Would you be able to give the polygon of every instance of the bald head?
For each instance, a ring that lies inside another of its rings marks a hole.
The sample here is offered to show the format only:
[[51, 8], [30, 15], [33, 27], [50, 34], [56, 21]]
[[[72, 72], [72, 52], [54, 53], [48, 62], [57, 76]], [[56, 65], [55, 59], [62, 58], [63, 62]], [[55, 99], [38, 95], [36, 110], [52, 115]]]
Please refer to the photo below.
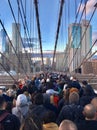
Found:
[[60, 125], [59, 128], [59, 130], [77, 130], [77, 127], [76, 126], [72, 121], [68, 120], [63, 120]]
[[96, 97], [92, 99], [91, 103], [95, 108], [97, 112], [97, 97]]
[[94, 106], [92, 104], [88, 104], [84, 107], [84, 111], [83, 112], [86, 118], [86, 119], [90, 119], [90, 120], [94, 119], [96, 114], [96, 110]]

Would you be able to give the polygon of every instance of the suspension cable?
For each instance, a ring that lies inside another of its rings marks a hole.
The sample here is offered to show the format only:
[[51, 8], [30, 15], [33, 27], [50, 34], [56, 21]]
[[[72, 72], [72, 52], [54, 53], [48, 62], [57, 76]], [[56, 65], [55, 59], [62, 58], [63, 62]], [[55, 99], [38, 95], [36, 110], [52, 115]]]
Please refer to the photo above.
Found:
[[1, 62], [0, 64], [3, 68], [9, 75], [15, 82], [16, 80], [8, 71]]
[[0, 55], [6, 59], [9, 63], [13, 65], [17, 68], [18, 68], [13, 62], [8, 59], [10, 58], [7, 58], [0, 50]]
[[[65, 62], [65, 67], [67, 62], [68, 56], [68, 51], [70, 47], [69, 46], [71, 45], [68, 45], [66, 49], [65, 48], [66, 52], [64, 55], [63, 60], [63, 65]], [[81, 0], [80, 3], [80, 4], [75, 17], [75, 22], [74, 23], [78, 22], [77, 21], [77, 20], [81, 6], [81, 5], [83, 1], [84, 0]], [[79, 24], [82, 18], [83, 14], [84, 11], [82, 11], [82, 14], [79, 22]], [[72, 34], [71, 32], [69, 39], [70, 39], [71, 39], [72, 35]], [[69, 15], [69, 10], [68, 12], [68, 17]], [[66, 4], [65, 3], [65, 5], [66, 5]], [[69, 7], [68, 6], [68, 8], [69, 8]], [[83, 10], [84, 10], [84, 9], [83, 8]], [[65, 11], [66, 13], [66, 10]], [[65, 19], [66, 19], [66, 18], [65, 17]], [[69, 21], [69, 20], [68, 19], [68, 21]], [[65, 24], [65, 26], [66, 26], [66, 25]], [[76, 33], [75, 34], [76, 36]], [[69, 40], [69, 41], [70, 41], [70, 40]]]
[[[77, 13], [75, 18], [75, 22], [74, 23], [76, 24], [79, 13], [81, 6], [81, 5], [83, 1], [84, 0], [81, 0], [80, 3]], [[78, 24], [80, 24], [82, 18], [84, 13], [85, 8], [84, 6], [82, 13]], [[74, 40], [75, 37], [77, 33], [78, 27], [77, 27], [75, 32], [73, 40]], [[67, 60], [69, 55], [67, 53], [66, 59], [65, 57], [65, 62], [64, 62], [65, 64]], [[69, 37], [69, 42], [70, 40], [71, 42], [72, 33], [71, 33]], [[69, 44], [67, 50], [71, 47], [70, 44], [70, 41]]]
[[[85, 5], [84, 8], [83, 7], [82, 13], [78, 24], [80, 24], [81, 21], [85, 10]], [[76, 31], [75, 30], [74, 37], [73, 37], [72, 43], [74, 40], [76, 36], [78, 30], [78, 26], [76, 27]], [[68, 48], [70, 48], [72, 46], [72, 44], [70, 45], [70, 42], [69, 42]], [[70, 40], [69, 41], [71, 41], [72, 33], [71, 33], [69, 38]], [[68, 54], [65, 61], [67, 60], [69, 55]], [[75, 24], [76, 24], [76, 21], [77, 21], [77, 17], [76, 17]], [[81, 6], [78, 6], [81, 7]], [[80, 12], [80, 9], [79, 9]], [[82, 1], [81, 1], [82, 2]], [[81, 4], [80, 5], [81, 5]], [[77, 13], [78, 14], [78, 13]], [[78, 16], [78, 15], [77, 15]], [[77, 49], [76, 49], [77, 50]]]
[[85, 35], [88, 28], [93, 17], [97, 7], [96, 6], [92, 14], [88, 24], [82, 36], [77, 48], [75, 52], [71, 61], [70, 60], [69, 68], [77, 52], [78, 48], [82, 43], [81, 43]]
[[30, 38], [32, 35], [31, 36], [32, 31], [32, 0], [30, 0]]
[[55, 44], [54, 50], [53, 59], [52, 65], [54, 68], [54, 61], [57, 47], [57, 43], [58, 41], [60, 28], [62, 15], [63, 9], [64, 0], [61, 0], [60, 10], [59, 15], [58, 23], [56, 35]]
[[2, 22], [0, 18], [0, 23], [2, 27], [8, 38], [9, 42], [13, 49], [18, 59], [21, 64], [22, 67], [24, 71], [26, 76], [27, 76], [26, 72], [25, 71], [22, 63], [16, 51], [16, 50], [13, 45], [11, 41], [5, 28], [3, 23]]
[[[94, 52], [91, 56], [87, 58], [88, 54], [90, 54], [90, 53], [92, 49], [97, 42], [97, 39], [95, 40], [92, 46], [85, 56], [78, 68], [80, 68], [83, 63], [90, 59], [95, 54]], [[97, 52], [97, 51], [96, 52]], [[87, 59], [86, 58], [87, 58]]]
[[38, 30], [38, 34], [40, 46], [41, 56], [43, 69], [44, 69], [44, 65], [43, 56], [42, 46], [41, 35], [40, 25], [39, 18], [38, 5], [36, 4], [38, 4], [37, 0], [34, 0], [35, 8], [36, 14], [37, 26]]
[[[13, 11], [12, 6], [10, 2], [10, 0], [8, 0], [9, 6], [11, 10], [12, 15], [14, 19], [15, 23], [18, 23], [16, 21], [16, 19]], [[19, 35], [20, 36], [23, 47], [25, 48], [25, 47], [22, 40], [19, 29], [18, 28], [17, 24], [16, 25]], [[30, 66], [30, 62], [31, 63], [29, 59], [26, 51], [25, 52]]]
[[[26, 15], [24, 14], [24, 20], [25, 20], [25, 22], [23, 20], [22, 12], [21, 12], [20, 5], [19, 5], [19, 0], [17, 0], [18, 8], [19, 8], [20, 16], [21, 16], [21, 18], [26, 36], [27, 37], [28, 45], [31, 52], [31, 48], [29, 44], [29, 40], [28, 40], [28, 37], [30, 38], [30, 36], [29, 36], [29, 30], [28, 30], [27, 22], [26, 22]], [[30, 61], [31, 57], [30, 57], [30, 59], [29, 58], [27, 55], [28, 59], [29, 59], [29, 64], [31, 64], [31, 60]], [[22, 42], [24, 49], [25, 50], [25, 47], [23, 43], [23, 40]], [[27, 37], [27, 32], [28, 32], [28, 37]], [[27, 28], [27, 32], [26, 32], [26, 28]], [[26, 51], [25, 51], [27, 53]], [[22, 5], [23, 6], [23, 5]], [[22, 39], [21, 39], [22, 40]]]
[[[97, 53], [97, 49], [93, 54], [90, 55], [91, 56], [86, 59], [87, 56], [86, 55], [84, 60], [83, 58], [83, 60], [79, 67], [81, 67], [82, 64], [87, 61], [92, 57], [94, 56], [92, 55], [95, 55]], [[96, 39], [92, 46], [90, 50], [91, 52], [91, 50], [96, 43], [97, 43], [97, 39]], [[87, 81], [89, 82], [96, 77], [95, 76], [94, 74], [93, 77], [90, 77], [92, 78]], [[89, 51], [87, 54], [88, 56]]]
[[[27, 36], [26, 29], [26, 27], [28, 31], [27, 23], [26, 25], [26, 21], [25, 19], [25, 24], [23, 20], [22, 14], [19, 3], [19, 0], [17, 0], [19, 10], [22, 21], [25, 33], [27, 38], [28, 44], [30, 51], [31, 53], [31, 49], [29, 44], [29, 40], [30, 36], [29, 39]], [[31, 61], [31, 55], [30, 58], [28, 56], [26, 50], [25, 53], [26, 51], [26, 55], [28, 59], [29, 63], [30, 66], [32, 62]], [[24, 48], [25, 51], [25, 49], [25, 47], [23, 43], [22, 39], [21, 37], [22, 44]], [[24, 19], [26, 17], [24, 14]], [[28, 34], [29, 36], [29, 31]]]
[[[24, 24], [23, 25], [25, 27], [25, 31], [27, 29], [28, 37], [30, 37], [30, 33], [28, 28], [28, 25], [26, 20], [26, 1], [25, 1], [25, 11], [24, 11], [24, 7], [23, 6], [22, 0], [20, 1], [21, 2], [22, 12], [23, 12], [24, 20], [25, 20], [25, 23], [23, 22], [23, 18], [22, 18], [22, 21]], [[22, 13], [21, 13], [21, 17], [22, 17]], [[20, 4], [18, 3], [18, 0], [17, 1], [18, 4]], [[19, 5], [19, 8], [20, 8], [20, 5]], [[31, 8], [31, 5], [30, 5]], [[21, 11], [21, 9], [20, 10]], [[25, 32], [26, 33], [26, 32]], [[27, 35], [27, 34], [26, 34]], [[29, 48], [30, 48], [30, 47]]]

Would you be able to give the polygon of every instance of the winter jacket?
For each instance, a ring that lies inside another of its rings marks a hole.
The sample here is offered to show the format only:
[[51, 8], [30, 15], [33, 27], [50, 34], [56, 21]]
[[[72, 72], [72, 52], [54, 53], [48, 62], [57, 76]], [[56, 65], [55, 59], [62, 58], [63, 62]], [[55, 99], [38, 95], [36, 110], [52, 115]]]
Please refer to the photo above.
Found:
[[79, 122], [79, 121], [84, 119], [84, 117], [82, 113], [83, 109], [83, 107], [79, 105], [73, 104], [69, 104], [71, 105], [65, 105], [60, 112], [57, 119], [57, 123], [59, 126], [61, 122], [65, 119], [67, 119], [75, 122]]
[[[4, 130], [19, 130], [20, 126], [20, 122], [18, 118], [14, 115], [12, 114], [8, 114], [4, 119], [2, 122], [0, 122], [1, 123], [2, 123]], [[6, 110], [0, 110], [0, 116], [6, 112]]]
[[97, 130], [97, 121], [95, 120], [85, 120], [81, 121], [81, 122], [77, 124], [78, 130]]

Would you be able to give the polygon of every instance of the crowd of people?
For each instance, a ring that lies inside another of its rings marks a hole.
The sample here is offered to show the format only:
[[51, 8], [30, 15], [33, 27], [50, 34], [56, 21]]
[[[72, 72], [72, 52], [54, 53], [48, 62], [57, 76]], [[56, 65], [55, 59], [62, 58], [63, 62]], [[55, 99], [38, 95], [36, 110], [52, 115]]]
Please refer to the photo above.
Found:
[[87, 81], [85, 81], [79, 82], [75, 76], [69, 77], [65, 75], [61, 74], [56, 74], [56, 78], [52, 73], [45, 73], [47, 74], [42, 73], [31, 78], [27, 77], [24, 79], [19, 79], [17, 83], [12, 86], [7, 90], [6, 91], [0, 90], [0, 130], [97, 130], [97, 95], [91, 85], [89, 85]]

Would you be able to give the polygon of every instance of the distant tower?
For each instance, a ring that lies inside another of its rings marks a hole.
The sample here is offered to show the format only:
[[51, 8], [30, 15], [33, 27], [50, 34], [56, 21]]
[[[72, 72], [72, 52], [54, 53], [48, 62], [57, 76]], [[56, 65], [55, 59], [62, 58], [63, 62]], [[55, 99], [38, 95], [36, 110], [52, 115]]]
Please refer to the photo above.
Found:
[[1, 28], [0, 35], [0, 50], [3, 54], [4, 53], [7, 51], [8, 45], [7, 47], [7, 42], [6, 38], [7, 38], [5, 31], [2, 29]]
[[[20, 24], [18, 23], [12, 23], [12, 43], [17, 53], [21, 52], [22, 50], [21, 40], [20, 31]], [[15, 53], [13, 49], [12, 51], [14, 53]]]
[[[71, 72], [76, 69], [76, 68], [80, 63], [81, 62], [80, 59], [81, 59], [80, 52], [80, 48], [79, 44], [81, 39], [81, 28], [80, 24], [74, 23], [70, 25], [69, 26], [69, 41], [68, 39], [69, 43], [69, 52], [68, 50], [69, 54], [69, 58], [68, 63], [70, 65], [68, 65], [70, 72]], [[77, 53], [76, 53], [76, 49], [77, 49]], [[74, 57], [75, 52], [76, 54], [75, 56]]]
[[[92, 46], [92, 29], [91, 25], [89, 25], [87, 30], [85, 35], [84, 33], [86, 28], [88, 24], [88, 21], [87, 20], [83, 20], [81, 24], [75, 23], [69, 25], [68, 34], [69, 40], [68, 38], [69, 44], [69, 55], [68, 64], [70, 65], [69, 68], [70, 72], [71, 72], [77, 69], [77, 68], [80, 64], [85, 56], [89, 51], [91, 46]], [[88, 55], [88, 58], [91, 54], [91, 51]], [[82, 38], [83, 37], [83, 40], [81, 40]], [[82, 36], [84, 35], [84, 37]], [[77, 52], [76, 50], [77, 48]]]

